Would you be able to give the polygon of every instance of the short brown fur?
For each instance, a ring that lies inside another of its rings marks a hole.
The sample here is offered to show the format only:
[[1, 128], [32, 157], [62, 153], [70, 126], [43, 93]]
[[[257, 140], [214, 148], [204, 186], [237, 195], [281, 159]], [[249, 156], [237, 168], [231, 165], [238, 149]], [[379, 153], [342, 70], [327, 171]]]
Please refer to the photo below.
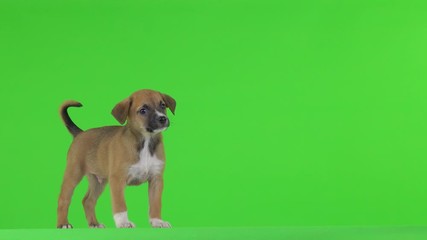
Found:
[[[169, 96], [152, 90], [141, 90], [136, 92], [116, 105], [112, 111], [113, 116], [122, 124], [127, 123], [123, 126], [108, 126], [81, 131], [69, 118], [66, 109], [71, 106], [81, 106], [81, 104], [74, 101], [67, 101], [60, 107], [60, 113], [67, 127], [75, 137], [68, 152], [66, 168], [59, 198], [57, 213], [58, 217], [57, 222], [57, 228], [71, 228], [67, 218], [69, 206], [74, 189], [85, 175], [89, 181], [89, 189], [83, 200], [83, 204], [89, 227], [104, 227], [98, 221], [95, 215], [95, 205], [107, 182], [110, 183], [113, 213], [119, 213], [127, 211], [124, 195], [124, 190], [128, 182], [128, 170], [130, 166], [138, 162], [140, 147], [144, 140], [157, 138], [158, 142], [154, 150], [154, 154], [160, 160], [164, 162], [165, 158], [164, 148], [161, 133], [150, 133], [146, 129], [147, 120], [137, 114], [143, 103], [155, 109], [161, 101], [174, 113], [176, 105], [175, 100]], [[161, 198], [163, 187], [163, 168], [160, 173], [149, 177], [149, 212], [150, 218], [161, 219]]]

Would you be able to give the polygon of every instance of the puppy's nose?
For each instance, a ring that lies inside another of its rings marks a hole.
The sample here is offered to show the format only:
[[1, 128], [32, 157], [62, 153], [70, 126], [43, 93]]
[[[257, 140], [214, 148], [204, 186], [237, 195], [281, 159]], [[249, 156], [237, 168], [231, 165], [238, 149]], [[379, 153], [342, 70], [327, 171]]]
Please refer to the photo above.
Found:
[[161, 124], [165, 124], [167, 122], [167, 118], [164, 116], [160, 116], [158, 119], [158, 120]]

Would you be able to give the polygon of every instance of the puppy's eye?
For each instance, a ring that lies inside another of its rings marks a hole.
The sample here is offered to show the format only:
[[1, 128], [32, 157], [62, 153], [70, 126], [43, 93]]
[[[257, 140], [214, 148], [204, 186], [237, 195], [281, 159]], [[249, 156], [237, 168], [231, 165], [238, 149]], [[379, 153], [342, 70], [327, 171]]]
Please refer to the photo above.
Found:
[[167, 108], [166, 107], [165, 103], [161, 102], [160, 105], [161, 108], [163, 109]]
[[141, 114], [144, 114], [148, 111], [144, 108], [143, 108], [139, 110], [140, 115]]

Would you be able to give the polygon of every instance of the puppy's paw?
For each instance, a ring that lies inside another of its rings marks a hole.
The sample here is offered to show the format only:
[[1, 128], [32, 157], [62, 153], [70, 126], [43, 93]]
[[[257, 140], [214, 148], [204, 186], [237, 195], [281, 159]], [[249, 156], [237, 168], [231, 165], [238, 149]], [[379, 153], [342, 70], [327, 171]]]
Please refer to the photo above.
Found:
[[61, 224], [56, 227], [59, 229], [72, 229], [73, 228], [71, 224], [67, 223], [68, 224]]
[[119, 228], [135, 228], [135, 224], [128, 220], [128, 216], [126, 211], [124, 212], [122, 212], [114, 214], [114, 218], [116, 227]]
[[151, 226], [154, 228], [170, 228], [172, 227], [170, 223], [157, 218], [151, 218], [150, 221]]
[[127, 222], [124, 222], [117, 224], [116, 225], [117, 228], [134, 228], [136, 227], [135, 224], [129, 221], [125, 221]]
[[89, 228], [105, 228], [105, 225], [103, 224], [97, 223], [99, 224], [91, 224], [90, 223]]

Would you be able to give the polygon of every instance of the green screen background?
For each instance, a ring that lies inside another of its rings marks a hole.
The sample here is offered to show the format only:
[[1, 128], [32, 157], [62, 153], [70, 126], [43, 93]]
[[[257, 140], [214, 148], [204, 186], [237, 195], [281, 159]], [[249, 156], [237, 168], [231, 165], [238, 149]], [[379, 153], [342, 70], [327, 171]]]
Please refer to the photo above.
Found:
[[[173, 96], [177, 102], [176, 116], [170, 116], [172, 126], [164, 133], [167, 158], [162, 216], [176, 227], [229, 226], [381, 225], [422, 225], [427, 223], [427, 191], [426, 187], [427, 85], [427, 5], [425, 1], [401, 1], [367, 0], [350, 1], [328, 0], [318, 1], [228, 0], [138, 1], [134, 0], [54, 1], [2, 0], [0, 4], [0, 98], [2, 109], [0, 128], [1, 169], [0, 228], [54, 228], [56, 224], [56, 203], [64, 169], [66, 152], [72, 139], [59, 118], [58, 107], [66, 98], [83, 102], [84, 108], [70, 110], [71, 118], [83, 129], [118, 124], [110, 113], [115, 104], [136, 90], [144, 88], [155, 89]], [[126, 196], [130, 219], [139, 227], [148, 227], [147, 185], [126, 188]], [[85, 179], [76, 189], [70, 209], [69, 220], [76, 228], [87, 227], [81, 202], [87, 187]], [[97, 206], [98, 220], [113, 228], [109, 189], [101, 197]]]

